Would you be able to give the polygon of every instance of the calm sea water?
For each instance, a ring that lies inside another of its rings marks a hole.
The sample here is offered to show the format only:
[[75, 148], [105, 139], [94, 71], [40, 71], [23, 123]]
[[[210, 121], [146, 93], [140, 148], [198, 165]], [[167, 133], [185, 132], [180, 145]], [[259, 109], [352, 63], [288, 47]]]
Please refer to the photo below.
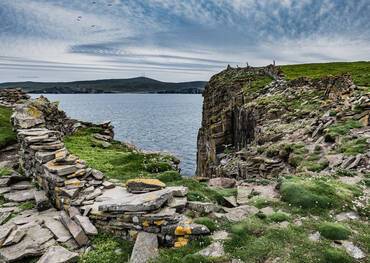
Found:
[[[194, 175], [196, 163], [196, 145], [197, 133], [201, 123], [202, 101], [202, 95], [184, 94], [42, 94], [51, 100], [60, 102], [60, 106], [70, 117], [81, 120], [99, 123], [110, 119], [115, 128], [115, 139], [130, 142], [145, 150], [162, 151], [166, 151], [172, 153], [176, 156], [181, 159], [181, 164], [182, 174], [187, 175]], [[32, 97], [39, 97], [35, 93]]]

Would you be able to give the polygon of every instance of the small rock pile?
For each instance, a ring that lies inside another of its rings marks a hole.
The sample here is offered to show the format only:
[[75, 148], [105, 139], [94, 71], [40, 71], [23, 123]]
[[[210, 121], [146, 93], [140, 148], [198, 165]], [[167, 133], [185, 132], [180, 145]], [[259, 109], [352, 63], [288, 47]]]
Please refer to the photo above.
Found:
[[11, 107], [15, 106], [16, 104], [24, 100], [28, 100], [30, 98], [22, 89], [18, 88], [12, 88], [10, 89], [0, 89], [0, 105]]
[[188, 240], [194, 237], [201, 235], [209, 234], [208, 228], [202, 225], [193, 223], [185, 215], [181, 214], [185, 209], [188, 203], [186, 197], [188, 190], [186, 187], [166, 187], [165, 184], [155, 179], [134, 179], [127, 182], [127, 188], [116, 186], [115, 188], [107, 190], [100, 196], [96, 198], [94, 204], [85, 208], [91, 210], [90, 217], [98, 228], [118, 235], [130, 240], [136, 237], [137, 233], [141, 231], [152, 233], [157, 235], [161, 244], [166, 245], [173, 245], [177, 248], [187, 244]]

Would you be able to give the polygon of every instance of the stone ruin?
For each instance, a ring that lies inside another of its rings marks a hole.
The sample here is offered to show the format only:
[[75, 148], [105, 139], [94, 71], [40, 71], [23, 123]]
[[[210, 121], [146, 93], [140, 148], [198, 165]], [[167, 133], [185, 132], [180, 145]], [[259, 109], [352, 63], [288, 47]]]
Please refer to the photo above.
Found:
[[[126, 186], [108, 181], [102, 172], [91, 168], [84, 161], [69, 153], [63, 142], [64, 132], [69, 129], [51, 130], [46, 127], [61, 127], [58, 123], [54, 125], [51, 117], [44, 114], [53, 112], [44, 105], [51, 105], [47, 98], [35, 99], [16, 106], [12, 119], [16, 131], [19, 144], [20, 167], [24, 172], [24, 176], [16, 173], [4, 178], [3, 186], [0, 190], [4, 195], [5, 199], [10, 202], [19, 202], [35, 200], [37, 211], [32, 214], [22, 213], [10, 222], [12, 228], [0, 229], [0, 241], [3, 245], [0, 249], [0, 257], [6, 262], [12, 262], [31, 255], [35, 256], [45, 254], [47, 258], [59, 257], [62, 253], [73, 258], [77, 256], [75, 252], [82, 253], [89, 245], [89, 237], [98, 234], [97, 230], [108, 232], [128, 240], [137, 240], [132, 257], [132, 262], [146, 262], [147, 258], [154, 256], [153, 251], [157, 251], [158, 244], [179, 247], [186, 245], [189, 239], [210, 233], [206, 226], [192, 223], [183, 213], [188, 202], [186, 197], [188, 189], [184, 187], [167, 187], [160, 181], [153, 179], [137, 179], [128, 181]], [[108, 143], [113, 140], [113, 133], [108, 131], [112, 129], [105, 124], [101, 134], [95, 134], [94, 138]], [[6, 241], [21, 230], [24, 225], [29, 227], [22, 230], [22, 237], [14, 240], [10, 243]], [[34, 231], [44, 231], [45, 241], [37, 238]], [[12, 190], [13, 183], [24, 184], [28, 187]], [[149, 240], [155, 240], [156, 244], [154, 248], [146, 245]], [[30, 180], [35, 182], [39, 190], [30, 185]], [[74, 122], [73, 127], [86, 126], [83, 124]], [[52, 113], [53, 116], [63, 116], [63, 113]], [[63, 250], [63, 246], [73, 251]], [[34, 240], [34, 245], [30, 245], [31, 240]], [[29, 251], [22, 249], [30, 247]]]
[[15, 106], [16, 104], [29, 99], [31, 97], [25, 93], [22, 89], [18, 88], [10, 88], [8, 89], [0, 89], [0, 105], [11, 107]]

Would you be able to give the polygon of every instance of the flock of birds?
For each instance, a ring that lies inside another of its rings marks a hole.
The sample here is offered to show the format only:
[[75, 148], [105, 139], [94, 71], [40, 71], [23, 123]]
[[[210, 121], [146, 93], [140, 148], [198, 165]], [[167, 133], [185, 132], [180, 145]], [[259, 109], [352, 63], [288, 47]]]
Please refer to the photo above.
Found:
[[[82, 16], [78, 16], [77, 19], [78, 23], [79, 22], [82, 20]], [[112, 3], [109, 3], [106, 5], [111, 6], [112, 6]], [[96, 27], [96, 25], [91, 25], [92, 28]], [[93, 1], [92, 4], [96, 4], [96, 1]]]

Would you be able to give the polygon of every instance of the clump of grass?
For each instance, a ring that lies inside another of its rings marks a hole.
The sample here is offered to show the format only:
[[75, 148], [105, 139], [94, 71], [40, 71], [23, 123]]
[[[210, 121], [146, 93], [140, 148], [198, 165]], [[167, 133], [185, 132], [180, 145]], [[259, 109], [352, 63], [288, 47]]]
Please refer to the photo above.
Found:
[[357, 174], [353, 171], [352, 171], [344, 169], [339, 169], [336, 171], [336, 175], [340, 177], [345, 177], [343, 176], [352, 177], [356, 175]]
[[16, 143], [16, 135], [12, 128], [12, 126], [10, 122], [10, 118], [12, 113], [12, 109], [2, 106], [0, 106], [0, 149], [5, 147], [14, 143]]
[[24, 210], [30, 210], [34, 208], [35, 208], [35, 202], [33, 201], [29, 201], [21, 203], [18, 207], [23, 211]]
[[356, 187], [344, 184], [335, 180], [321, 177], [316, 178], [302, 177], [291, 177], [283, 181], [280, 188], [281, 200], [297, 207], [307, 209], [326, 209], [335, 208], [340, 209], [344, 206], [349, 206], [354, 196], [360, 195], [361, 191]]
[[348, 134], [351, 129], [357, 128], [361, 128], [362, 126], [362, 124], [358, 121], [350, 119], [351, 120], [349, 120], [342, 122], [336, 123], [328, 127], [325, 131], [330, 137], [334, 138], [338, 136], [342, 136]]
[[319, 226], [319, 231], [321, 235], [328, 239], [333, 240], [344, 240], [348, 239], [348, 238], [351, 233], [351, 231], [347, 228], [341, 224], [328, 222], [325, 222]]
[[205, 226], [212, 232], [216, 231], [218, 228], [217, 224], [214, 220], [207, 217], [202, 217], [194, 219], [194, 223], [201, 224]]
[[269, 216], [268, 219], [273, 222], [279, 222], [288, 221], [290, 218], [289, 214], [282, 212], [275, 212]]
[[329, 248], [325, 250], [323, 255], [324, 257], [324, 262], [327, 263], [349, 263], [354, 261], [343, 251], [339, 249]]
[[13, 170], [9, 168], [0, 168], [0, 177], [4, 176], [8, 176], [12, 174]]
[[194, 255], [194, 254], [207, 246], [211, 243], [209, 238], [203, 237], [196, 240], [193, 240], [183, 247], [175, 249], [173, 248], [169, 248], [161, 249], [159, 257], [154, 260], [153, 263], [181, 263], [185, 262], [190, 263], [201, 262], [208, 263], [215, 262], [211, 259], [208, 259], [201, 256]]
[[79, 263], [109, 263], [114, 262], [121, 263], [128, 262], [133, 245], [131, 242], [120, 239], [107, 234], [100, 234], [93, 238], [92, 243], [94, 249], [89, 252], [85, 254], [80, 258]]
[[369, 145], [367, 142], [366, 138], [362, 138], [358, 139], [349, 139], [343, 140], [342, 144], [339, 147], [339, 152], [343, 153], [348, 156], [355, 155], [361, 153], [365, 153], [365, 151], [369, 149]]
[[309, 171], [315, 172], [319, 172], [323, 170], [327, 167], [329, 166], [329, 162], [326, 160], [318, 161], [310, 160], [306, 160], [302, 162], [301, 161], [300, 168], [305, 168]]

